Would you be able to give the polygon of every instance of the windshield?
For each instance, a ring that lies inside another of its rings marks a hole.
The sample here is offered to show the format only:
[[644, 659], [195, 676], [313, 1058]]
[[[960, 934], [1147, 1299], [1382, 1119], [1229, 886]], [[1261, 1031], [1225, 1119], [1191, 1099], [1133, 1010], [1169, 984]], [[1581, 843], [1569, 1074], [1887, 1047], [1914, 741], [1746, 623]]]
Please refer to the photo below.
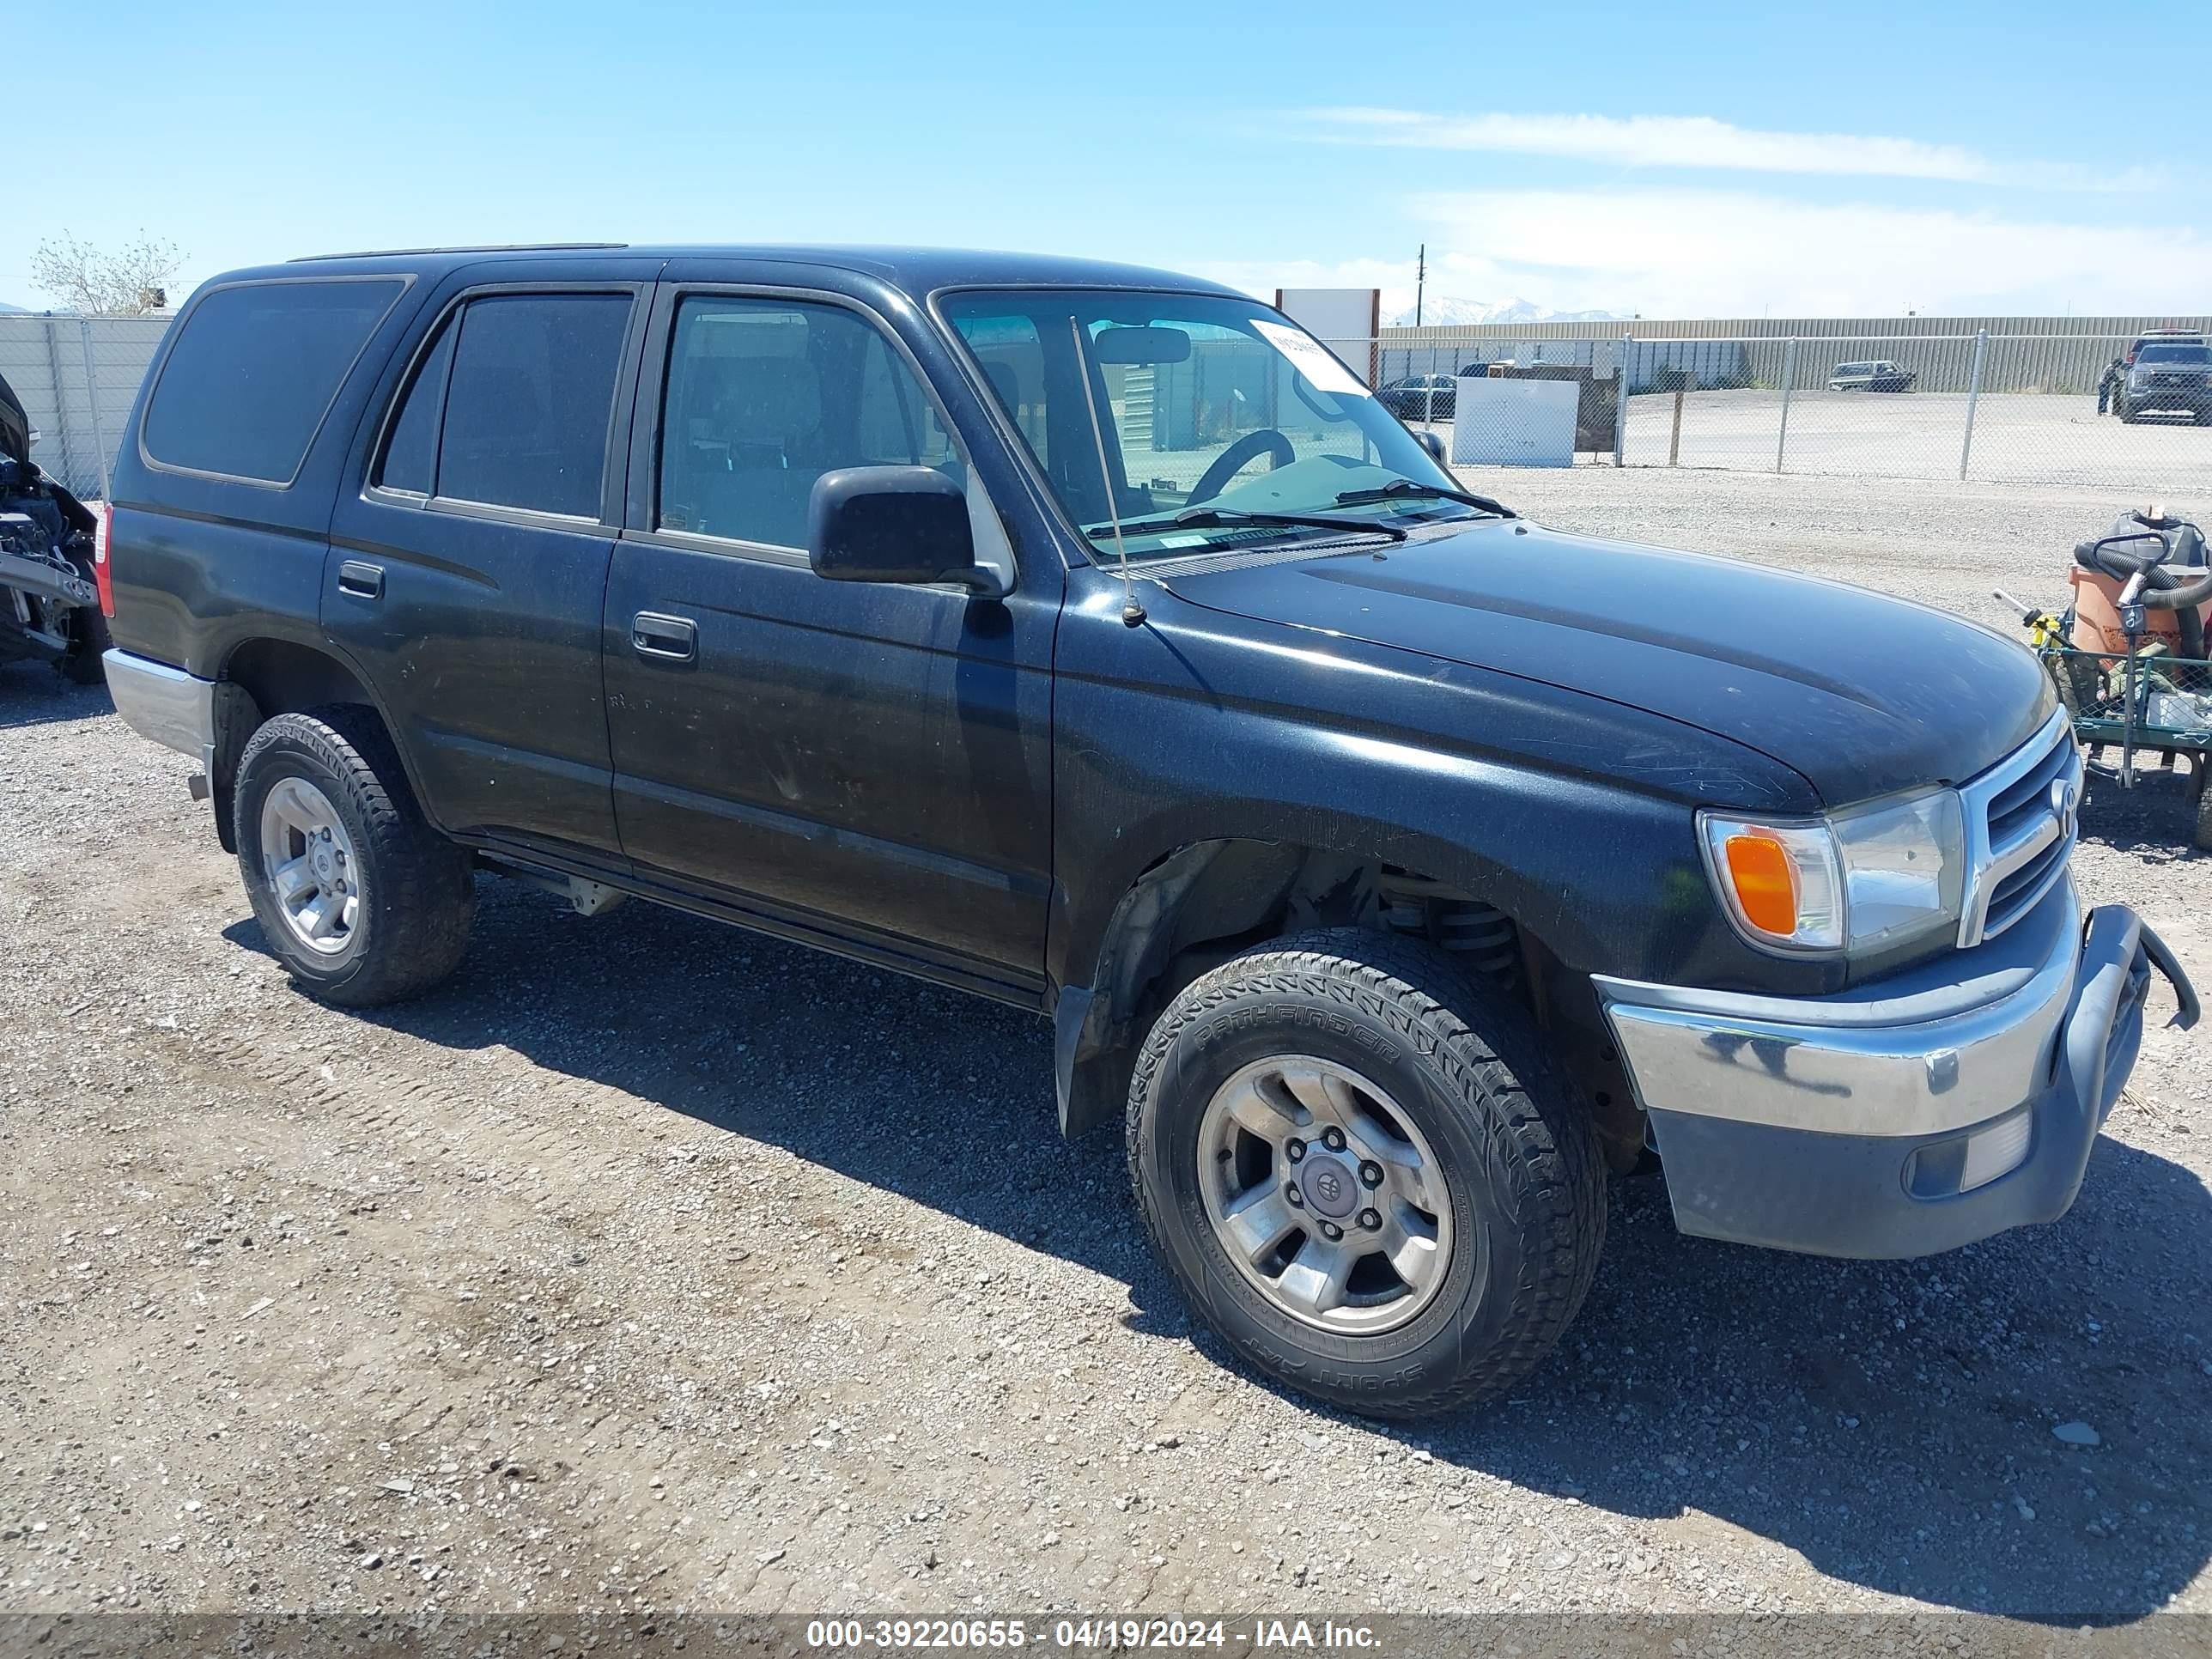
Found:
[[1458, 488], [1409, 432], [1370, 395], [1363, 379], [1279, 313], [1253, 300], [1123, 290], [960, 293], [945, 300], [942, 311], [974, 354], [995, 398], [1026, 442], [1067, 515], [1097, 546], [1111, 549], [1118, 512], [1129, 558], [1176, 556], [1222, 544], [1345, 534], [1344, 525], [1290, 526], [1270, 521], [1282, 515], [1313, 515], [1387, 533], [1416, 519], [1472, 517], [1481, 509], [1425, 492]]
[[2212, 362], [2212, 349], [2202, 344], [2158, 344], [2144, 346], [2138, 354], [2138, 362], [2146, 364], [2166, 363], [2202, 365]]

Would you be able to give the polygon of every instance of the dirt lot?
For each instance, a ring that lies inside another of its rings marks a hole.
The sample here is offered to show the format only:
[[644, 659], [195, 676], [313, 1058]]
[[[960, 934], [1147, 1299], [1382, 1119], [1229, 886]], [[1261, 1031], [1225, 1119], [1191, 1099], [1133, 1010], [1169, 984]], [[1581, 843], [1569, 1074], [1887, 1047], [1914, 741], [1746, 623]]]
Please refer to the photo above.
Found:
[[[442, 995], [373, 1018], [319, 1009], [286, 988], [174, 757], [131, 738], [103, 697], [21, 666], [0, 672], [0, 1608], [901, 1609], [1978, 1609], [2129, 1620], [2162, 1608], [2212, 1612], [2212, 1149], [2201, 1043], [2155, 1032], [2069, 1218], [1929, 1261], [1877, 1265], [1799, 1260], [1678, 1237], [1654, 1182], [1617, 1188], [1605, 1267], [1566, 1347], [1506, 1405], [1405, 1431], [1321, 1413], [1226, 1368], [1145, 1255], [1113, 1134], [1066, 1146], [1054, 1129], [1046, 1026], [1034, 1019], [636, 904], [586, 922], [527, 887], [489, 882], [466, 968]], [[1989, 586], [2057, 600], [2065, 549], [2119, 505], [2107, 495], [1581, 470], [1481, 478], [1552, 522], [1786, 562], [2000, 617]], [[2094, 786], [2076, 870], [2090, 898], [2133, 900], [2212, 985], [2212, 863], [2187, 852], [2180, 780], [2155, 776], [2131, 798]]]

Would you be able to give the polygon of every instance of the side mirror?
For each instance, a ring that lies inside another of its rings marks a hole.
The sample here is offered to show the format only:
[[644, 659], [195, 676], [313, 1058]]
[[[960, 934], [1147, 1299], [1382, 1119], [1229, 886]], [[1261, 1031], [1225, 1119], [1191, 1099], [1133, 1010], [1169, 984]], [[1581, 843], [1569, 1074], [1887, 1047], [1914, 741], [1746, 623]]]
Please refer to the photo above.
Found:
[[813, 485], [809, 502], [808, 550], [812, 571], [825, 580], [918, 585], [957, 582], [986, 597], [1001, 597], [1005, 589], [997, 573], [977, 564], [966, 495], [960, 484], [933, 469], [919, 466], [872, 466], [842, 469], [823, 474]]
[[1413, 435], [1425, 451], [1440, 465], [1446, 464], [1446, 449], [1441, 435], [1431, 429], [1417, 431]]

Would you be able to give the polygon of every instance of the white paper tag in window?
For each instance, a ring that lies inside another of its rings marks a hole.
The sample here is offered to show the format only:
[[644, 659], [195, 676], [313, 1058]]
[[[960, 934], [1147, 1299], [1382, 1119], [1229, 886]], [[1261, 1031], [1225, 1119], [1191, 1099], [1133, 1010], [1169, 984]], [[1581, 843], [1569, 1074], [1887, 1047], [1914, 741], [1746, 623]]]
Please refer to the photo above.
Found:
[[1317, 391], [1364, 398], [1370, 395], [1367, 387], [1334, 356], [1316, 341], [1295, 328], [1257, 318], [1251, 319], [1253, 327], [1298, 370]]

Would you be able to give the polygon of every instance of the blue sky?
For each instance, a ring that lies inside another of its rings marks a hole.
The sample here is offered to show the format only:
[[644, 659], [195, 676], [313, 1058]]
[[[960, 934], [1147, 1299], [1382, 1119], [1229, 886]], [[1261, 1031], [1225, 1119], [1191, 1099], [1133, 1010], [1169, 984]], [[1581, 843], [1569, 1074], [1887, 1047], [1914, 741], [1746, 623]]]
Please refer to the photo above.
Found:
[[[17, 34], [79, 75], [82, 109], [27, 108], [34, 178], [0, 220], [0, 300], [42, 304], [27, 276], [33, 246], [58, 232], [112, 245], [142, 229], [186, 253], [180, 287], [236, 264], [357, 246], [555, 239], [892, 241], [987, 245], [1128, 258], [1267, 287], [1340, 283], [1410, 289], [1415, 246], [1429, 244], [1431, 293], [1660, 315], [2212, 310], [2212, 6], [1865, 3], [1828, 15], [1787, 6], [1589, 5], [1574, 9], [1175, 4], [574, 3], [528, 6], [17, 4]], [[2130, 63], [2164, 64], [2165, 118], [2117, 119]]]

